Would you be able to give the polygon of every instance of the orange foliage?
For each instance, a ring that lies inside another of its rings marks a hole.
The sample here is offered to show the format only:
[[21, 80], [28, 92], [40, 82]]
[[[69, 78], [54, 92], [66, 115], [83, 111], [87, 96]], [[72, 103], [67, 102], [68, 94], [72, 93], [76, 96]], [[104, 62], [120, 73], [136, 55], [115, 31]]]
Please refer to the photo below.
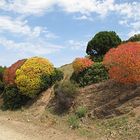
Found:
[[8, 85], [10, 85], [15, 84], [16, 72], [16, 70], [20, 68], [24, 63], [26, 60], [27, 59], [22, 59], [24, 60], [20, 60], [15, 63], [8, 68], [7, 67], [4, 73], [4, 77], [3, 80], [4, 78], [4, 83]]
[[74, 72], [78, 73], [79, 72], [80, 72], [89, 67], [92, 67], [90, 66], [94, 63], [91, 59], [87, 58], [76, 58], [73, 62], [73, 66]]
[[136, 83], [140, 82], [140, 43], [128, 42], [129, 43], [122, 44], [115, 48], [110, 49], [110, 51], [106, 54], [104, 58], [103, 63], [107, 69], [108, 69], [110, 78], [115, 80], [116, 81], [123, 83]]

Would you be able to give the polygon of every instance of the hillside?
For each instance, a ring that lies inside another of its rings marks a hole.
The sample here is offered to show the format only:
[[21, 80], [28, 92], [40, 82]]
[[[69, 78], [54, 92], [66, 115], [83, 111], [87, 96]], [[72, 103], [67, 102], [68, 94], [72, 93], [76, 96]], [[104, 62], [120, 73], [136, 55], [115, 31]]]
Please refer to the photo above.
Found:
[[[21, 133], [25, 134], [28, 133], [31, 138], [29, 132], [33, 133], [39, 131], [38, 135], [35, 134], [33, 138], [37, 137], [47, 138], [54, 140], [58, 139], [62, 139], [67, 140], [67, 136], [65, 135], [70, 135], [69, 139], [82, 140], [108, 140], [106, 139], [113, 140], [139, 140], [140, 136], [140, 85], [120, 85], [111, 80], [107, 80], [109, 81], [102, 82], [95, 84], [90, 85], [83, 88], [79, 88], [78, 96], [76, 98], [73, 105], [69, 111], [63, 114], [57, 114], [53, 112], [52, 108], [55, 104], [56, 100], [53, 92], [53, 88], [51, 88], [41, 94], [31, 102], [30, 102], [22, 109], [15, 112], [12, 111], [0, 112], [1, 116], [1, 119], [6, 119], [5, 123], [3, 124], [7, 132], [12, 130], [6, 127], [8, 122], [9, 126], [17, 129], [17, 124], [21, 124], [23, 125], [32, 127], [36, 124], [36, 129], [32, 131], [27, 132], [25, 128], [23, 131], [19, 131], [14, 135], [19, 135]], [[78, 107], [82, 107], [86, 108], [87, 112], [86, 111], [86, 116], [77, 120], [72, 120], [73, 124], [79, 125], [79, 128], [75, 129], [71, 129], [71, 127], [68, 123], [68, 121], [75, 113]], [[64, 73], [64, 80], [68, 80], [70, 77], [73, 71], [71, 63], [66, 65], [60, 68]]]

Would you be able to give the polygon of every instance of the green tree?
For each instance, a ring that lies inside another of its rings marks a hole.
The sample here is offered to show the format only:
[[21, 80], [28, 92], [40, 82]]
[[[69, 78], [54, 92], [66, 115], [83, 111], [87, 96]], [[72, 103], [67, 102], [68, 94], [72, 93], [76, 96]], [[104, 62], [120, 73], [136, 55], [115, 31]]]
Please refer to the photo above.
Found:
[[100, 56], [100, 57], [106, 54], [106, 52], [108, 52], [110, 48], [117, 47], [121, 42], [121, 40], [119, 36], [113, 31], [102, 31], [98, 33], [88, 42], [87, 46], [86, 53], [91, 56]]
[[135, 34], [134, 36], [130, 37], [127, 41], [127, 42], [132, 41], [130, 42], [135, 42], [140, 41], [140, 34]]

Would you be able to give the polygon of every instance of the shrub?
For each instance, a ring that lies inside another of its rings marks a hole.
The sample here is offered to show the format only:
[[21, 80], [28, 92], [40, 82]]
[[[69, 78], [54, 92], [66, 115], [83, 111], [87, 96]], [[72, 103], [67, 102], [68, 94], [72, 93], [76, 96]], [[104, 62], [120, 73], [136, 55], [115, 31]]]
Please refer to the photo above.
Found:
[[45, 90], [52, 86], [54, 84], [56, 83], [54, 82], [61, 81], [63, 78], [63, 74], [64, 76], [63, 72], [55, 68], [53, 73], [50, 75], [42, 75], [41, 80], [41, 84], [42, 82], [41, 86], [42, 90]]
[[135, 34], [135, 35], [129, 38], [127, 42], [130, 41], [131, 42], [135, 42], [140, 41], [140, 34]]
[[103, 66], [102, 62], [96, 62], [98, 63], [94, 63], [90, 68], [84, 70], [84, 71], [77, 73], [74, 72], [71, 77], [71, 80], [74, 81], [79, 84], [79, 86], [85, 87], [83, 86], [89, 85], [95, 83], [102, 82], [100, 81], [107, 80], [108, 78], [108, 73], [104, 66]]
[[16, 84], [21, 93], [21, 94], [26, 95], [33, 98], [42, 90], [42, 86], [41, 88], [42, 82], [41, 78], [44, 74], [46, 76], [50, 76], [54, 71], [53, 65], [46, 59], [44, 58], [35, 57], [31, 58], [27, 60], [26, 61], [16, 72]]
[[78, 107], [76, 111], [76, 115], [80, 118], [85, 117], [87, 112], [87, 108], [83, 107]]
[[7, 67], [4, 67], [0, 66], [0, 80], [3, 81], [3, 75], [6, 68]]
[[71, 115], [68, 119], [68, 123], [71, 128], [74, 129], [79, 128], [79, 120], [77, 116], [75, 115]]
[[7, 85], [11, 85], [15, 84], [16, 73], [17, 69], [18, 69], [23, 65], [26, 60], [27, 59], [22, 59], [24, 60], [20, 60], [15, 63], [8, 68], [5, 69], [4, 74], [4, 83]]
[[0, 94], [2, 94], [4, 90], [4, 84], [0, 79]]
[[77, 86], [69, 81], [66, 81], [62, 83], [60, 81], [59, 83], [55, 85], [54, 89], [54, 93], [57, 101], [57, 107], [58, 111], [62, 112], [67, 110], [72, 106], [73, 102], [78, 90], [77, 91]]
[[106, 54], [110, 48], [116, 47], [121, 43], [121, 39], [119, 37], [115, 32], [111, 31], [103, 31], [98, 33], [97, 33], [88, 43], [86, 51], [87, 54], [93, 56], [102, 56]]
[[107, 69], [108, 69], [110, 78], [115, 80], [116, 81], [123, 83], [135, 83], [140, 82], [140, 44], [138, 43], [129, 42], [118, 46], [116, 49], [112, 49], [105, 55], [103, 63]]
[[92, 67], [90, 66], [94, 63], [93, 62], [91, 59], [87, 58], [76, 58], [73, 62], [72, 66], [73, 65], [74, 72], [77, 73], [78, 73], [90, 67]]
[[11, 109], [9, 110], [14, 110], [19, 108], [26, 103], [29, 99], [29, 98], [24, 95], [19, 94], [19, 89], [18, 91], [17, 87], [13, 86], [9, 86], [7, 87], [6, 87], [4, 92], [3, 95], [3, 102], [4, 102], [2, 107], [4, 110]]

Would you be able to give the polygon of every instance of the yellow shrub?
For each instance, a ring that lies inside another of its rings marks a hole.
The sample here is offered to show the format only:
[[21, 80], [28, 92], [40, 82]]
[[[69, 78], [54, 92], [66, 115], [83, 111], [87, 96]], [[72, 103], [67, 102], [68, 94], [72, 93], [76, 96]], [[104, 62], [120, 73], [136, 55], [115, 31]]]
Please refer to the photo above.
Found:
[[53, 73], [54, 69], [53, 65], [49, 62], [50, 61], [44, 58], [34, 57], [29, 59], [16, 71], [16, 81], [15, 81], [17, 85], [17, 86], [22, 94], [24, 94], [30, 97], [33, 97], [37, 95], [41, 90], [41, 76], [44, 75], [51, 75]]

